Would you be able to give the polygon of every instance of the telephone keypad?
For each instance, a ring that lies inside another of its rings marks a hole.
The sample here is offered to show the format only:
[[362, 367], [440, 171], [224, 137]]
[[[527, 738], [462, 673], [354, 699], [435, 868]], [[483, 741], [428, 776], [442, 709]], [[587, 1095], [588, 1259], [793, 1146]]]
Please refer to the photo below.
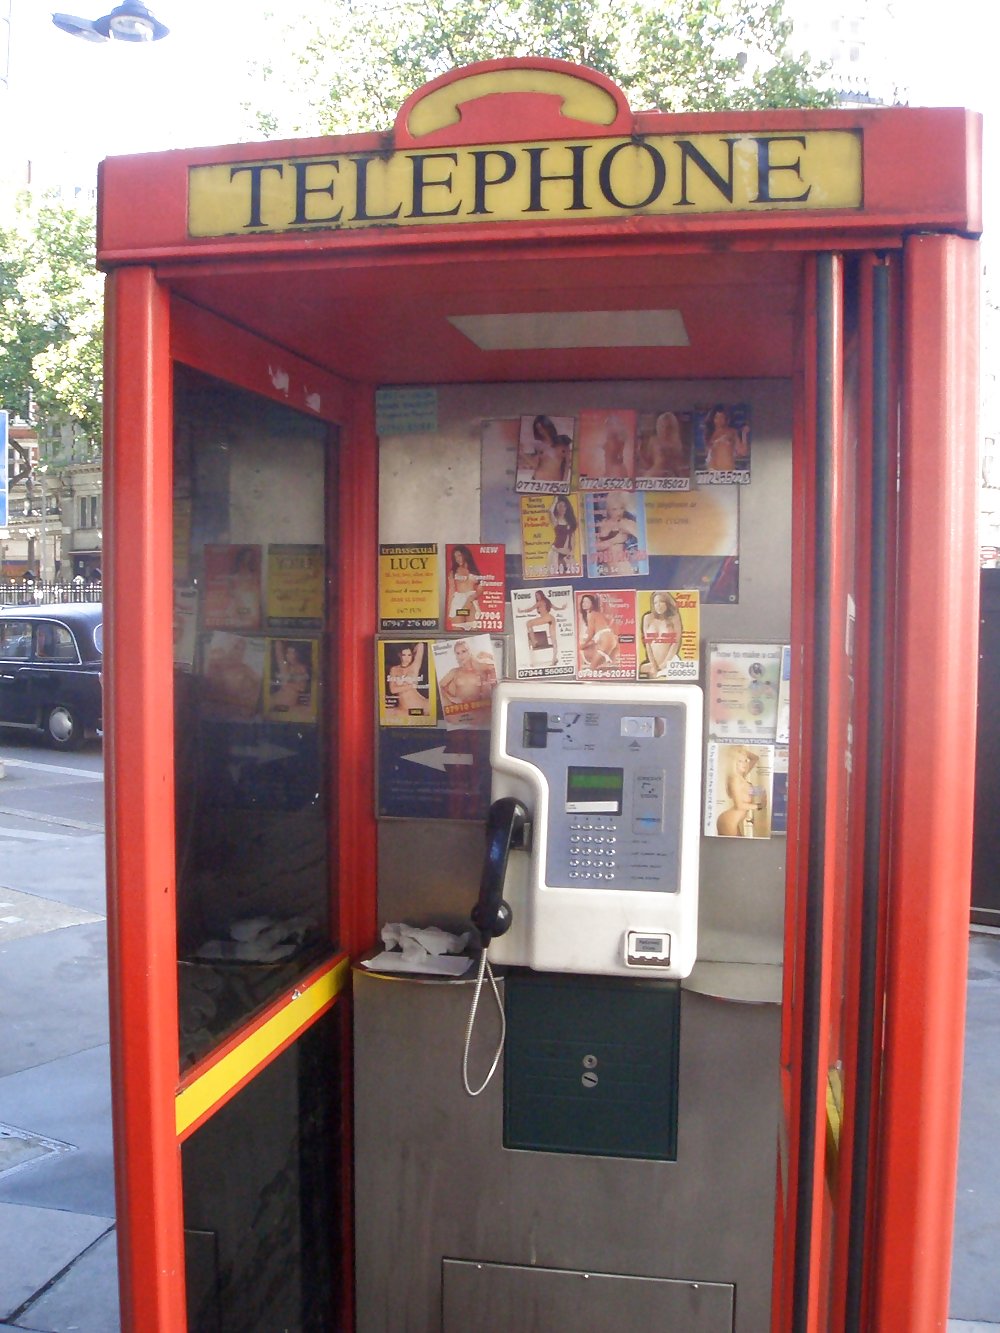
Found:
[[617, 867], [616, 852], [617, 839], [615, 830], [619, 827], [613, 820], [589, 817], [571, 822], [569, 826], [569, 839], [568, 878], [572, 881], [614, 881]]

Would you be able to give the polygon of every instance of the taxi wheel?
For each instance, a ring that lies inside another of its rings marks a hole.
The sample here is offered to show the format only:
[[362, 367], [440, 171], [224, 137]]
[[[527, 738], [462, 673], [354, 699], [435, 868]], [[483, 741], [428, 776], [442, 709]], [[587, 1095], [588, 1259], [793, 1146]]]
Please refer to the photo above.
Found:
[[70, 705], [58, 704], [49, 711], [46, 721], [46, 733], [49, 743], [57, 749], [70, 750], [78, 749], [84, 742], [84, 728], [78, 714]]

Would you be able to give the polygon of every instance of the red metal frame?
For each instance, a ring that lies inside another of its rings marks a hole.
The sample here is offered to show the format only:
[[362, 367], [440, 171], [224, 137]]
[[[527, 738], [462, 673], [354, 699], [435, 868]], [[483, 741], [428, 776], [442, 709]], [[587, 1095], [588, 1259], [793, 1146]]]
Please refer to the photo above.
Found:
[[[863, 132], [865, 144], [865, 206], [860, 211], [772, 212], [741, 215], [736, 237], [732, 214], [661, 218], [630, 216], [624, 229], [660, 240], [709, 236], [732, 245], [774, 246], [779, 236], [783, 243], [811, 249], [820, 234], [836, 237], [836, 244], [852, 248], [851, 234], [890, 236], [914, 227], [931, 226], [980, 232], [982, 224], [982, 192], [977, 167], [981, 144], [981, 118], [965, 110], [875, 109], [679, 114], [645, 112], [634, 114], [633, 134], [731, 133], [735, 125], [750, 133], [789, 133], [823, 128]], [[190, 238], [187, 231], [187, 169], [220, 161], [219, 147], [105, 160], [100, 179], [105, 204], [100, 221], [99, 248], [104, 263], [133, 262], [139, 255], [161, 262], [192, 257], [224, 263], [250, 244], [256, 256], [278, 258], [302, 252], [305, 237], [286, 233], [236, 238]], [[459, 224], [421, 229], [428, 241], [440, 240], [443, 232], [451, 244], [560, 240], [575, 229], [596, 239], [620, 239], [624, 222], [574, 222], [537, 220], [530, 223], [497, 223], [483, 224]], [[223, 160], [237, 162], [387, 150], [387, 137], [375, 134], [226, 146]], [[398, 230], [309, 232], [309, 253], [391, 252], [402, 244]], [[502, 126], [511, 141], [530, 139], [538, 134], [537, 122], [529, 120], [518, 127], [516, 119]], [[589, 137], [611, 136], [620, 130], [593, 126]]]
[[[916, 235], [906, 245], [904, 258], [903, 403], [898, 656], [886, 985], [886, 1043], [872, 1327], [926, 1333], [945, 1326], [947, 1316], [963, 1051], [973, 801], [977, 643], [976, 525], [975, 521], [977, 382], [978, 265], [976, 244], [957, 237]], [[936, 633], [927, 634], [927, 607], [935, 609]]]
[[[829, 1327], [844, 1327], [855, 1119], [853, 1112], [858, 1094], [858, 1042], [860, 963], [858, 944], [861, 932], [862, 878], [864, 866], [865, 800], [867, 773], [866, 751], [869, 721], [865, 710], [854, 707], [848, 698], [853, 739], [851, 772], [848, 780], [852, 830], [843, 878], [840, 975], [843, 980], [843, 1000], [838, 1017], [839, 1048], [843, 1055], [843, 1119], [832, 1167], [826, 1174], [834, 1209], [829, 1243], [831, 1280], [826, 1308]], [[845, 438], [845, 447], [855, 451], [853, 566], [853, 595], [856, 601], [855, 649], [850, 668], [854, 683], [853, 700], [868, 698], [869, 626], [866, 612], [871, 600], [870, 558], [871, 490], [868, 460], [872, 458], [872, 313], [871, 254], [861, 258], [857, 280], [858, 315], [854, 342], [857, 361], [856, 406], [858, 416], [854, 440]]]
[[[383, 299], [402, 263], [423, 270], [429, 292], [449, 258], [479, 263], [516, 254], [526, 266], [575, 259], [582, 290], [599, 297], [606, 279], [599, 258], [753, 252], [801, 253], [793, 451], [793, 719], [789, 827], [781, 1079], [788, 1137], [779, 1167], [772, 1327], [789, 1328], [794, 1281], [799, 1148], [804, 1137], [813, 1187], [807, 1329], [826, 1328], [826, 1279], [831, 1278], [836, 1312], [843, 1280], [845, 1171], [830, 1211], [823, 1097], [810, 1123], [799, 1123], [806, 884], [810, 838], [809, 783], [824, 782], [827, 826], [834, 825], [847, 788], [837, 744], [847, 724], [846, 664], [832, 652], [830, 703], [815, 698], [813, 672], [816, 355], [815, 250], [900, 249], [905, 318], [899, 379], [903, 411], [898, 638], [886, 781], [885, 1062], [874, 1088], [876, 1179], [871, 1190], [867, 1317], [872, 1328], [919, 1333], [942, 1325], [946, 1315], [961, 1065], [967, 902], [971, 839], [976, 641], [974, 500], [977, 246], [957, 236], [905, 234], [912, 228], [979, 230], [978, 122], [965, 112], [881, 111], [632, 118], [636, 133], [849, 128], [865, 135], [865, 206], [856, 212], [793, 213], [432, 227], [416, 232], [337, 232], [192, 240], [185, 235], [187, 168], [219, 160], [218, 148], [116, 161], [103, 166], [100, 258], [112, 271], [108, 299], [108, 797], [112, 1043], [124, 1327], [148, 1333], [176, 1333], [185, 1327], [180, 1152], [174, 1113], [178, 1076], [174, 875], [171, 606], [171, 359], [317, 415], [340, 429], [336, 483], [337, 577], [330, 590], [338, 634], [338, 684], [326, 722], [338, 732], [336, 883], [341, 948], [352, 957], [376, 937], [372, 634], [376, 628], [377, 452], [371, 372], [355, 383], [277, 344], [198, 303], [201, 285], [214, 275], [264, 273], [275, 282], [295, 265], [333, 265], [340, 272], [370, 270]], [[831, 966], [837, 899], [826, 903], [817, 1078], [824, 1089], [836, 967]], [[373, 135], [266, 146], [275, 155], [385, 150], [386, 139]], [[852, 549], [864, 557], [864, 539], [849, 545], [845, 526], [833, 554], [831, 604], [839, 616]], [[537, 136], [541, 103], [529, 97], [507, 116], [502, 130], [511, 141]], [[828, 883], [857, 879], [857, 849], [842, 857], [831, 841], [823, 874]], [[826, 705], [832, 745], [815, 755], [805, 720]], [[275, 391], [269, 374], [276, 355], [290, 378], [288, 393]], [[226, 148], [225, 161], [261, 157], [260, 145]], [[854, 900], [845, 904], [839, 928], [857, 935]], [[835, 440], [843, 442], [837, 384], [831, 385]], [[843, 518], [856, 497], [837, 492], [834, 511]], [[855, 1047], [847, 1040], [844, 1080], [852, 1082]], [[343, 1153], [344, 1193], [350, 1195], [350, 1152]], [[351, 1006], [337, 999], [346, 1039]], [[867, 484], [858, 483], [861, 520], [868, 502]], [[348, 1293], [352, 1253], [341, 1256]], [[848, 1029], [856, 1010], [852, 999], [842, 1015]], [[474, 116], [452, 142], [467, 142]]]
[[[823, 867], [822, 980], [816, 1076], [818, 1091], [815, 1122], [810, 1129], [813, 1139], [813, 1279], [810, 1284], [809, 1327], [818, 1331], [824, 1327], [825, 1298], [830, 1279], [831, 1201], [828, 1183], [830, 1145], [827, 1100], [839, 995], [834, 992], [840, 981], [835, 954], [842, 944], [846, 833], [844, 826], [848, 797], [849, 774], [846, 759], [850, 718], [850, 664], [846, 655], [848, 597], [854, 593], [851, 524], [856, 497], [853, 489], [844, 421], [845, 297], [845, 269], [843, 257], [837, 255], [832, 261], [835, 298], [830, 332], [834, 373], [827, 387], [833, 444], [830, 472], [830, 580], [826, 605], [817, 609], [828, 621], [829, 653], [826, 671], [826, 699], [814, 700], [814, 707], [826, 708], [827, 754], [815, 756], [809, 781], [820, 783], [824, 794], [824, 863]], [[816, 460], [817, 470], [824, 465], [821, 459]]]
[[[174, 1095], [179, 1077], [174, 885], [172, 617], [164, 612], [172, 603], [172, 424], [168, 294], [149, 267], [115, 272], [110, 282], [106, 350], [111, 393], [106, 402], [109, 519], [107, 541], [108, 587], [107, 720], [108, 909], [113, 1107], [123, 1327], [164, 1332], [186, 1327], [180, 1156], [174, 1121]], [[160, 608], [162, 613], [136, 614], [137, 607]]]
[[[357, 393], [318, 369], [284, 353], [281, 367], [289, 372], [289, 393], [275, 391], [268, 371], [276, 350], [271, 345], [171, 296], [150, 268], [133, 268], [112, 275], [108, 302], [109, 614], [107, 738], [108, 758], [109, 967], [112, 1001], [112, 1051], [123, 1327], [175, 1333], [186, 1325], [180, 1142], [173, 1104], [181, 1085], [178, 1057], [173, 803], [164, 796], [173, 790], [173, 687], [171, 634], [172, 540], [172, 359], [177, 358], [231, 382], [282, 401], [320, 394], [326, 418], [353, 421]], [[355, 953], [373, 938], [373, 925], [358, 912], [356, 885], [372, 878], [376, 843], [371, 802], [356, 766], [346, 766], [340, 776], [341, 831], [336, 899], [343, 907], [335, 932], [346, 952]], [[358, 411], [359, 428], [369, 436], [363, 447], [343, 449], [336, 494], [339, 525], [353, 533], [358, 553], [373, 549], [375, 478], [371, 423]], [[343, 641], [336, 724], [352, 754], [364, 752], [356, 736], [366, 714], [357, 704], [374, 688], [360, 635]], [[338, 592], [338, 612], [360, 627], [372, 616], [373, 594], [364, 559], [349, 562]], [[271, 1018], [288, 1000], [277, 1001], [213, 1054], [213, 1063]], [[135, 884], [162, 886], [157, 893], [130, 892]], [[349, 1153], [345, 1155], [345, 1211], [349, 1197]], [[134, 614], [136, 606], [161, 608], [161, 614]], [[183, 1083], [204, 1071], [201, 1065]]]
[[806, 881], [810, 829], [807, 780], [812, 761], [810, 735], [802, 721], [813, 713], [811, 657], [805, 649], [811, 638], [807, 630], [814, 615], [813, 591], [815, 584], [810, 515], [814, 502], [814, 468], [815, 450], [812, 428], [816, 414], [816, 265], [814, 257], [804, 264], [801, 319], [803, 335], [795, 371], [796, 386], [793, 445], [792, 546], [803, 558], [792, 562], [791, 644], [791, 695], [795, 702], [791, 719], [789, 755], [788, 829], [781, 1051], [780, 1064], [784, 1135], [780, 1138], [776, 1206], [774, 1274], [772, 1281], [772, 1327], [775, 1333], [789, 1326], [795, 1271], [795, 1226], [798, 1177], [799, 1105], [797, 1095], [802, 1029], [801, 1006], [804, 916], [797, 886]]

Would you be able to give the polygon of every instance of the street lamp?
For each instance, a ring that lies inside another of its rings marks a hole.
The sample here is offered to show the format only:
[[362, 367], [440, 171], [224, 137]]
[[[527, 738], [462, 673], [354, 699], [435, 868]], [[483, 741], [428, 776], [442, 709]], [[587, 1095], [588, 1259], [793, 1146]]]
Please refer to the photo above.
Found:
[[62, 30], [89, 41], [101, 42], [111, 40], [138, 43], [156, 41], [168, 35], [169, 29], [155, 18], [146, 5], [137, 0], [124, 0], [109, 13], [95, 20], [89, 20], [65, 13], [53, 13], [52, 22]]

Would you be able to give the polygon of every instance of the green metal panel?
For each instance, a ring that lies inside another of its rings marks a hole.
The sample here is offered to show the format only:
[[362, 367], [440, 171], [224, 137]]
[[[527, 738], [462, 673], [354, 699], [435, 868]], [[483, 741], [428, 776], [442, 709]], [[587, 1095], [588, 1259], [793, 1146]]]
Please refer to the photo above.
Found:
[[504, 1144], [506, 1148], [676, 1161], [680, 1008], [679, 983], [526, 972], [509, 972], [505, 982], [507, 1028], [504, 1095]]

